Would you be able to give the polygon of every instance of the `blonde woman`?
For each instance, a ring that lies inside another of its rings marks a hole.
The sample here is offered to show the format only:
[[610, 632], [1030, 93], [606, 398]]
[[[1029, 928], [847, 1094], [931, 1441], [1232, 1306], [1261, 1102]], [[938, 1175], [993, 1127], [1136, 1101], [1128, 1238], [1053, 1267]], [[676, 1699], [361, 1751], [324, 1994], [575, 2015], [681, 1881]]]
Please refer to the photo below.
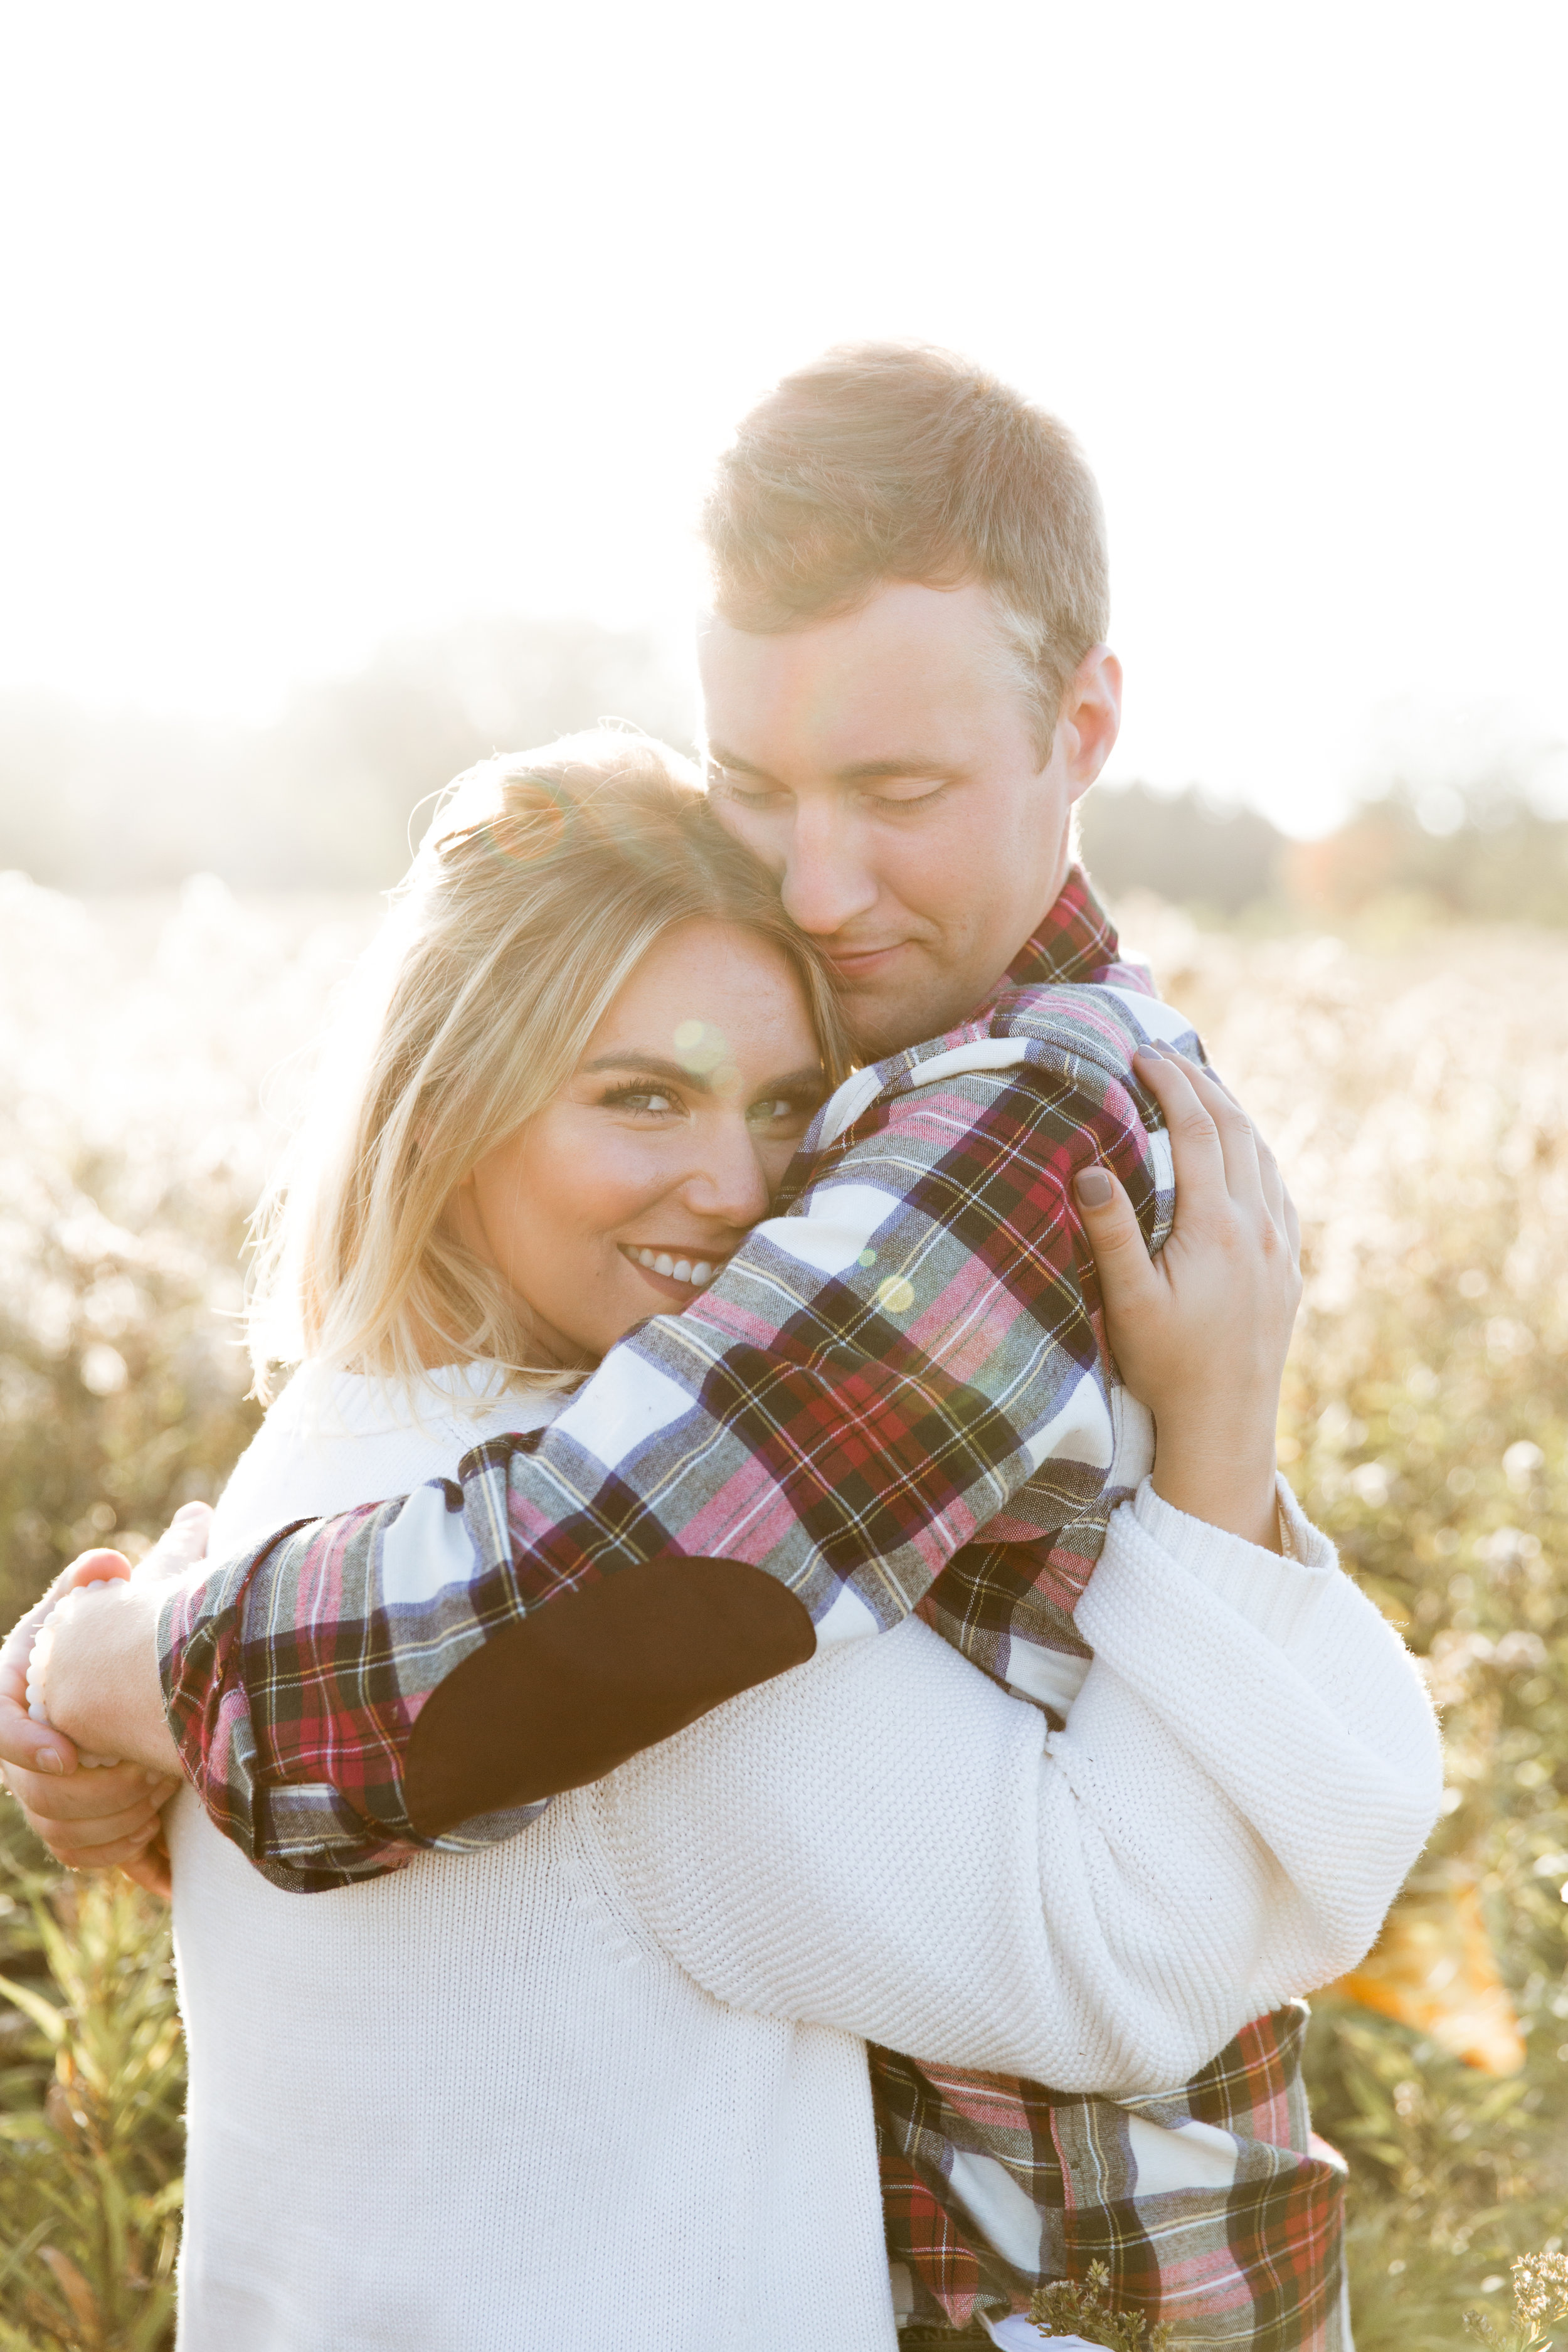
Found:
[[[1367, 1936], [1336, 1874], [1348, 1822], [1360, 1822], [1391, 1894], [1427, 1796], [1430, 1724], [1397, 1646], [1299, 1519], [1289, 1560], [1161, 1506], [1143, 1526], [1118, 1514], [1100, 1575], [1138, 1598], [1107, 1626], [1063, 1734], [920, 1623], [819, 1654], [588, 1785], [463, 1833], [388, 1874], [305, 1899], [265, 1882], [186, 1793], [170, 1809], [168, 1840], [192, 2087], [180, 2340], [184, 2352], [580, 2352], [617, 2345], [649, 2352], [839, 2352], [894, 2345], [865, 2039], [939, 2061], [1125, 2095], [1191, 2073], [1248, 2016], [1343, 1966]], [[217, 1506], [212, 1549], [233, 1558], [250, 1536], [409, 1494], [408, 1591], [432, 1590], [457, 1489], [436, 1486], [486, 1441], [544, 1428], [568, 1391], [632, 1325], [692, 1298], [761, 1218], [843, 1056], [830, 991], [758, 871], [710, 822], [693, 780], [658, 746], [611, 735], [486, 768], [441, 811], [400, 899], [274, 1225], [257, 1348], [298, 1367]], [[89, 1728], [70, 1680], [106, 1611], [79, 1603], [42, 1665], [39, 1685], [64, 1732]], [[1185, 1206], [1226, 1179], [1215, 1158], [1177, 1171]], [[1174, 1065], [1151, 1077], [1170, 1109], [1204, 1099]], [[1196, 1253], [1205, 1315], [1236, 1272]], [[1227, 1377], [1196, 1345], [1180, 1373], [1188, 1387]], [[1270, 1725], [1270, 1770], [1257, 1769], [1258, 1722]]]

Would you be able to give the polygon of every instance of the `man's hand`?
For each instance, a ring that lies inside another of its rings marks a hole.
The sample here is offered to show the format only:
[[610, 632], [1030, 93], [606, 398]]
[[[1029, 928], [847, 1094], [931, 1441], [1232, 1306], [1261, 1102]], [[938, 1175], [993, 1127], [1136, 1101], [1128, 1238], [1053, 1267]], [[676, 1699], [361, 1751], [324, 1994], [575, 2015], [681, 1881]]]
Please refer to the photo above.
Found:
[[1151, 1259], [1129, 1199], [1112, 1172], [1100, 1167], [1079, 1172], [1074, 1192], [1097, 1263], [1110, 1345], [1129, 1391], [1152, 1410], [1158, 1428], [1153, 1487], [1172, 1506], [1274, 1550], [1279, 1549], [1274, 1445], [1280, 1381], [1300, 1294], [1299, 1220], [1271, 1151], [1229, 1092], [1199, 1066], [1163, 1050], [1136, 1057], [1138, 1075], [1160, 1103], [1172, 1139], [1176, 1190], [1175, 1226], [1159, 1255]]
[[[64, 1570], [0, 1646], [0, 1766], [33, 1831], [60, 1863], [76, 1869], [121, 1865], [142, 1884], [167, 1894], [167, 1862], [158, 1841], [158, 1811], [181, 1784], [156, 1690], [156, 1660], [153, 1658], [150, 1695], [145, 1651], [161, 1586], [204, 1557], [211, 1515], [207, 1505], [187, 1504], [134, 1573], [122, 1555], [103, 1549], [88, 1552]], [[109, 1751], [121, 1748], [141, 1759], [99, 1769], [79, 1769], [77, 1746], [62, 1730], [33, 1721], [26, 1713], [26, 1679], [28, 1654], [37, 1628], [64, 1593], [105, 1580], [124, 1584], [138, 1633], [127, 1661], [124, 1641], [106, 1643], [110, 1621], [89, 1622], [99, 1608], [110, 1608], [121, 1633], [131, 1631], [132, 1617], [104, 1596], [95, 1596], [66, 1639], [66, 1708], [81, 1695], [73, 1687], [107, 1672], [112, 1684], [126, 1662], [138, 1668], [97, 1700], [111, 1720], [90, 1727], [127, 1735], [101, 1740]]]

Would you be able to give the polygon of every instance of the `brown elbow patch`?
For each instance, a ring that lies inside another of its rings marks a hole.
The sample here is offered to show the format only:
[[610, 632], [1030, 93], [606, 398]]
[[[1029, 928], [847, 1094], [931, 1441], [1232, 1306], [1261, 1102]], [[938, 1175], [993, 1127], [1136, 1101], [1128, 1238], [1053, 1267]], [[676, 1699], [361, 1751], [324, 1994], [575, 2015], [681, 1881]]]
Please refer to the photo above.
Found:
[[412, 1731], [405, 1762], [405, 1802], [415, 1831], [426, 1837], [475, 1816], [544, 1798], [596, 1780], [637, 1752], [669, 1737], [726, 1700], [806, 1660], [816, 1650], [815, 1628], [804, 1605], [776, 1579], [750, 1564], [728, 1559], [672, 1556], [617, 1570], [595, 1583], [560, 1596], [490, 1639], [441, 1682], [425, 1703]]

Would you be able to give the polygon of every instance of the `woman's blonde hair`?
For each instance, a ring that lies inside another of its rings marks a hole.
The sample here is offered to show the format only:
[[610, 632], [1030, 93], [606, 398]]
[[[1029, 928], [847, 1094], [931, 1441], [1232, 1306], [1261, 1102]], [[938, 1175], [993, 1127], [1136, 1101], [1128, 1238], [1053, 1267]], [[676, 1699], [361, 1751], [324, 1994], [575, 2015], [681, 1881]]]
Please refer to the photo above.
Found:
[[524, 1307], [496, 1271], [461, 1242], [445, 1211], [462, 1179], [565, 1084], [612, 1001], [657, 940], [673, 926], [700, 918], [740, 926], [774, 943], [799, 976], [832, 1085], [847, 1063], [827, 969], [785, 917], [766, 874], [713, 820], [693, 769], [664, 746], [635, 733], [599, 730], [474, 768], [448, 788], [362, 971], [358, 1003], [334, 1032], [316, 1111], [261, 1213], [249, 1333], [258, 1395], [268, 1397], [272, 1367], [309, 1357], [415, 1389], [430, 1364], [495, 1360], [522, 1384], [556, 1385], [575, 1376], [541, 1363]]

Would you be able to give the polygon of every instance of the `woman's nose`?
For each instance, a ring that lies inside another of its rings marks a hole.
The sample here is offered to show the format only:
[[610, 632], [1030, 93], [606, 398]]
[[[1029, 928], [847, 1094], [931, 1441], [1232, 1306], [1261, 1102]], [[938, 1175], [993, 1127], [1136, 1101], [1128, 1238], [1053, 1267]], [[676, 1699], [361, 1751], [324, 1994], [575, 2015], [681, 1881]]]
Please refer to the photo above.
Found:
[[749, 1124], [739, 1110], [699, 1122], [699, 1150], [681, 1188], [687, 1205], [695, 1214], [716, 1219], [739, 1229], [747, 1229], [767, 1216], [772, 1200], [767, 1174]]

